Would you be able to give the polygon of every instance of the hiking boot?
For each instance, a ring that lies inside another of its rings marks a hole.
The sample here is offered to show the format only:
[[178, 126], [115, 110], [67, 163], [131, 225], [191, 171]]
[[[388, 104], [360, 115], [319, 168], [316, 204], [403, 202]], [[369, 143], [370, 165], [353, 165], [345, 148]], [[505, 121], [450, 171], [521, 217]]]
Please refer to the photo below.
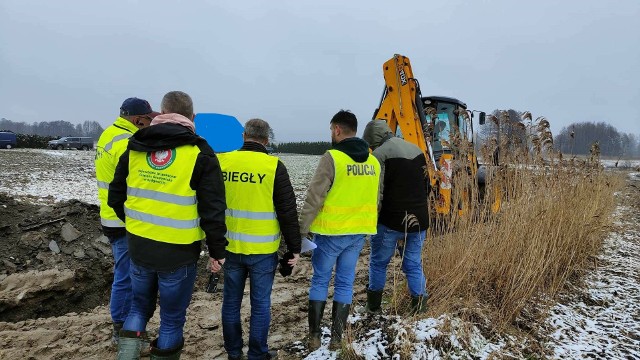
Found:
[[182, 341], [177, 347], [170, 349], [159, 349], [155, 346], [157, 346], [157, 338], [151, 342], [150, 347], [150, 360], [179, 360], [184, 344], [184, 338]]
[[368, 313], [381, 313], [381, 304], [382, 300], [383, 290], [377, 291], [372, 291], [367, 288], [367, 303], [365, 307], [364, 311]]
[[321, 328], [321, 323], [325, 306], [327, 301], [319, 301], [309, 300], [308, 313], [309, 332], [308, 347], [309, 351], [314, 351], [321, 346], [321, 337], [322, 333]]
[[414, 314], [422, 314], [427, 312], [428, 308], [427, 302], [428, 298], [427, 294], [422, 296], [411, 296], [411, 313]]
[[117, 358], [117, 360], [140, 360], [140, 352], [142, 345], [142, 339], [145, 334], [145, 332], [136, 331], [120, 330], [119, 335]]
[[334, 301], [332, 308], [332, 318], [331, 339], [329, 348], [332, 352], [341, 348], [342, 337], [344, 330], [346, 326], [347, 320], [350, 310], [350, 304], [341, 303]]

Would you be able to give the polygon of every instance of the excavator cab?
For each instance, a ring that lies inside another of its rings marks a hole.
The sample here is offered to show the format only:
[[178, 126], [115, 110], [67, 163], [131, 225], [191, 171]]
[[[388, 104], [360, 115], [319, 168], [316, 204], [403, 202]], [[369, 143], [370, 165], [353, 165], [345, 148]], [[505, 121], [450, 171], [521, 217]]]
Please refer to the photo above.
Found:
[[434, 157], [437, 162], [444, 153], [451, 153], [453, 146], [456, 137], [463, 138], [472, 144], [473, 140], [473, 124], [468, 120], [467, 109], [467, 105], [459, 100], [453, 98], [437, 96], [430, 96], [426, 97], [422, 97], [423, 106], [428, 127], [427, 135], [430, 139]]

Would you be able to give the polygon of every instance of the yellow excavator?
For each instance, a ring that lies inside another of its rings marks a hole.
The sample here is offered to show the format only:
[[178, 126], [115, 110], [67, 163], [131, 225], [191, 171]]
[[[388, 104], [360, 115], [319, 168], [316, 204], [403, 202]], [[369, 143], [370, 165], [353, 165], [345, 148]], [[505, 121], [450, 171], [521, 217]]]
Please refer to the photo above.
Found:
[[[396, 135], [416, 145], [425, 153], [428, 165], [427, 170], [432, 190], [433, 208], [438, 215], [449, 216], [455, 213], [462, 215], [468, 212], [472, 201], [477, 201], [484, 192], [485, 184], [484, 171], [480, 172], [474, 144], [473, 118], [476, 111], [468, 110], [466, 104], [454, 98], [435, 96], [422, 96], [418, 80], [414, 78], [409, 58], [397, 54], [383, 64], [383, 69], [385, 84], [379, 107], [374, 111], [373, 119], [385, 120]], [[491, 210], [496, 213], [500, 207], [500, 196], [496, 196], [491, 205]], [[484, 124], [486, 113], [479, 112], [479, 124]], [[473, 179], [474, 184], [463, 179]]]

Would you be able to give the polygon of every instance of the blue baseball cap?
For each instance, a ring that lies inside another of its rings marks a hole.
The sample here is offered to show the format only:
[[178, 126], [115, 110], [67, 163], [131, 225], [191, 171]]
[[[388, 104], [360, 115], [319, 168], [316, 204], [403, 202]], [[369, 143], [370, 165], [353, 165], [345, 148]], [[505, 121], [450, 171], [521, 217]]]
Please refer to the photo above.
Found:
[[152, 118], [159, 114], [159, 113], [153, 111], [150, 104], [146, 100], [133, 97], [125, 100], [120, 108], [120, 116], [150, 115]]

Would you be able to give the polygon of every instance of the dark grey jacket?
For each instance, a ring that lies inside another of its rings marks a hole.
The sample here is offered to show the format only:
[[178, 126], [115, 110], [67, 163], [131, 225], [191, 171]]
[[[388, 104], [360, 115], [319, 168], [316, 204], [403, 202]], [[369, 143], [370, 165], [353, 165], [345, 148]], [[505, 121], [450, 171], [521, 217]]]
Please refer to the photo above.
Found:
[[[366, 126], [363, 138], [374, 149], [373, 154], [379, 161], [381, 166], [381, 181], [380, 190], [382, 199], [378, 222], [394, 230], [413, 232], [426, 229], [429, 225], [428, 204], [429, 180], [427, 175], [426, 160], [422, 151], [415, 145], [393, 135], [385, 121], [381, 120], [373, 120]], [[407, 221], [408, 218], [414, 218], [418, 222]]]

